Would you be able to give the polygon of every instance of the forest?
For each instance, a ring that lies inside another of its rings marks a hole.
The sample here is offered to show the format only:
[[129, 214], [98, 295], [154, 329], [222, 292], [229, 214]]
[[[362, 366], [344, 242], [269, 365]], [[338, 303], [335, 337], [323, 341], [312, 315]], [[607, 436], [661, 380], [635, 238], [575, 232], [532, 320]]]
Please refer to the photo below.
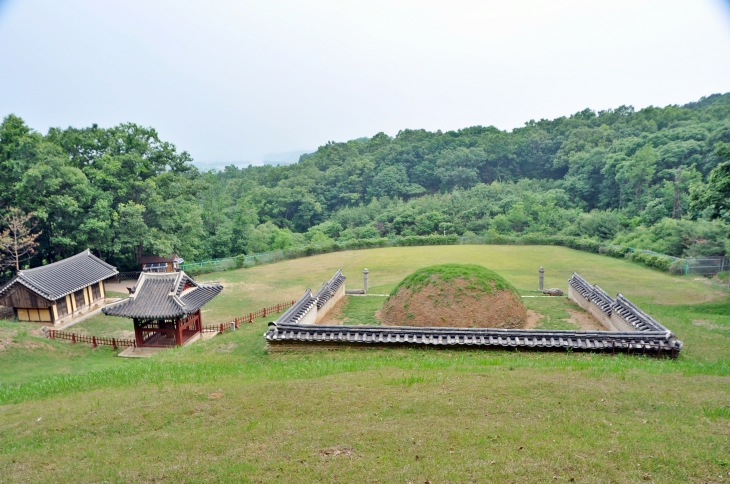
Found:
[[730, 246], [730, 93], [710, 95], [692, 103], [640, 109], [626, 106], [599, 112], [588, 109], [552, 120], [531, 120], [511, 131], [479, 126], [453, 131], [402, 130], [394, 138], [382, 133], [345, 142], [330, 142], [290, 166], [229, 166], [221, 171], [199, 172], [188, 153], [161, 139], [155, 129], [128, 123], [114, 127], [52, 128], [45, 135], [34, 130], [15, 114], [7, 115], [0, 126], [0, 249], [7, 251], [10, 220], [23, 216], [34, 247], [24, 257], [22, 266], [32, 267], [67, 257], [87, 248], [121, 269], [134, 269], [141, 254], [178, 254], [188, 261], [227, 257], [330, 241], [418, 235], [569, 235], [680, 256], [723, 255]]

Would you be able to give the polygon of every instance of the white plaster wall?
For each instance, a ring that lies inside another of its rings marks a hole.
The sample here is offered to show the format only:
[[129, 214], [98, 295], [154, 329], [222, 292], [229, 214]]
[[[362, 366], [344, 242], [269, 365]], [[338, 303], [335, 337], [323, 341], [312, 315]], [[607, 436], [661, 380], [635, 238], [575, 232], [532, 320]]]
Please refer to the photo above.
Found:
[[610, 320], [616, 331], [636, 331], [636, 328], [617, 314], [613, 313], [610, 318]]
[[581, 295], [578, 291], [573, 289], [573, 288], [570, 284], [568, 287], [568, 297], [577, 304], [587, 311], [590, 305], [590, 302]]
[[316, 304], [313, 304], [307, 313], [303, 316], [299, 322], [301, 324], [315, 324], [317, 319], [317, 313], [318, 313], [317, 309]]
[[338, 289], [330, 300], [321, 308], [317, 312], [316, 323], [318, 323], [325, 318], [326, 314], [345, 296], [345, 284], [343, 283]]
[[583, 297], [578, 291], [573, 289], [569, 284], [568, 289], [568, 297], [588, 312], [599, 322], [605, 327], [613, 331], [624, 331], [621, 329], [617, 329], [616, 325], [611, 320], [596, 304]]

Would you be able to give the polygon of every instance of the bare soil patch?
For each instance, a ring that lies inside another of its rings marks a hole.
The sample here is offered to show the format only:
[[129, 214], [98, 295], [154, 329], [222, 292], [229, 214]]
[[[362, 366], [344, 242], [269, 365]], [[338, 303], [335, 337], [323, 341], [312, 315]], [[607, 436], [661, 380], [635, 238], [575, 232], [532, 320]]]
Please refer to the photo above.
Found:
[[527, 312], [527, 317], [525, 325], [524, 324], [523, 329], [535, 329], [539, 322], [543, 319], [544, 315], [534, 310], [528, 309]]
[[352, 449], [345, 447], [333, 447], [329, 448], [320, 450], [320, 455], [327, 457], [339, 456], [342, 455], [347, 456], [351, 456], [355, 453]]
[[324, 318], [316, 323], [323, 325], [338, 325], [342, 324], [343, 312], [347, 305], [349, 301], [349, 297], [343, 297], [328, 311]]
[[567, 321], [576, 325], [582, 330], [589, 330], [605, 331], [609, 330], [587, 312], [578, 310], [568, 309], [570, 317]]
[[[564, 321], [566, 321], [576, 326], [579, 330], [596, 331], [608, 331], [608, 328], [604, 327], [600, 322], [595, 319], [588, 313], [589, 312], [571, 309], [566, 309], [570, 317]], [[527, 319], [523, 329], [536, 329], [545, 319], [547, 316], [537, 310], [527, 309]]]
[[456, 278], [447, 283], [429, 284], [415, 291], [402, 286], [396, 294], [387, 300], [379, 316], [386, 324], [393, 325], [416, 326], [503, 328], [508, 329], [523, 327], [528, 319], [527, 311], [518, 295], [510, 290], [495, 290], [490, 294], [474, 288], [470, 281]]
[[726, 330], [729, 328], [725, 328], [721, 326], [720, 326], [709, 320], [705, 320], [699, 319], [701, 320], [693, 320], [692, 323], [693, 325], [702, 327], [713, 330]]

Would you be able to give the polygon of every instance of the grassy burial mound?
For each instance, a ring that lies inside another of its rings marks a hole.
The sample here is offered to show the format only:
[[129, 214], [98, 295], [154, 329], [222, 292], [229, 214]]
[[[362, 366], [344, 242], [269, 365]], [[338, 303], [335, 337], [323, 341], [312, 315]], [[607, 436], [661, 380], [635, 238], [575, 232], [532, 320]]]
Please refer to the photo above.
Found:
[[526, 309], [514, 287], [498, 274], [482, 266], [462, 264], [444, 264], [422, 268], [413, 273], [400, 282], [391, 293], [381, 312], [381, 318], [387, 325], [505, 328], [519, 328], [524, 326], [527, 316]]

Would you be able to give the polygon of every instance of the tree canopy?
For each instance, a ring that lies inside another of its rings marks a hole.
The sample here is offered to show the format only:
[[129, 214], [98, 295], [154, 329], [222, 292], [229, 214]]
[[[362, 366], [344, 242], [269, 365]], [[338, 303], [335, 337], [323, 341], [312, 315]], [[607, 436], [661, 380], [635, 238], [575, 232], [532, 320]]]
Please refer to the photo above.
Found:
[[189, 260], [223, 257], [333, 239], [442, 233], [569, 234], [608, 240], [630, 240], [650, 248], [668, 230], [681, 242], [666, 250], [677, 256], [691, 251], [718, 253], [728, 236], [730, 167], [730, 93], [712, 95], [684, 106], [650, 107], [636, 111], [630, 105], [597, 112], [588, 109], [552, 120], [530, 121], [511, 131], [479, 126], [453, 131], [402, 130], [394, 138], [383, 133], [346, 142], [329, 142], [291, 166], [235, 167], [200, 173], [187, 153], [160, 139], [156, 130], [129, 123], [109, 128], [52, 128], [45, 136], [33, 130], [19, 116], [7, 115], [0, 126], [0, 207], [16, 207], [26, 213], [34, 213], [40, 235], [31, 266], [56, 260], [88, 248], [121, 268], [133, 268], [142, 253], [170, 254], [175, 252]]

